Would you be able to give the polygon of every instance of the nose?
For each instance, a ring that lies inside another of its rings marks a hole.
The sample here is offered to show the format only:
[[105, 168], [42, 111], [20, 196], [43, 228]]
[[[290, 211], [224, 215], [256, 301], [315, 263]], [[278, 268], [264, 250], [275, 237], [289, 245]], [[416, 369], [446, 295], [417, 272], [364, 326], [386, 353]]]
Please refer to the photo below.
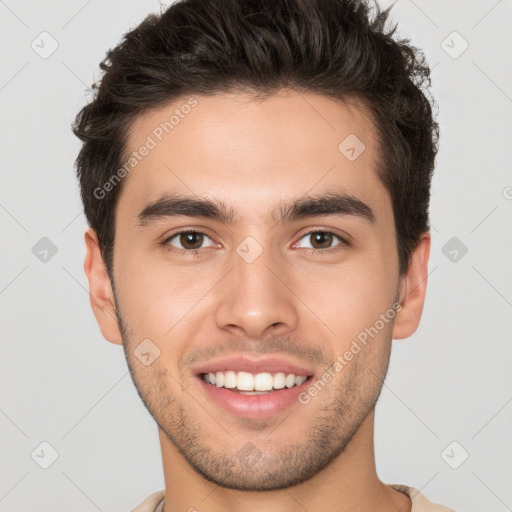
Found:
[[272, 335], [284, 334], [295, 329], [298, 323], [298, 314], [297, 307], [301, 301], [293, 293], [292, 274], [284, 261], [276, 261], [269, 250], [265, 248], [253, 262], [242, 251], [233, 253], [233, 268], [221, 282], [218, 298], [218, 305], [215, 312], [215, 318], [218, 328], [232, 332], [231, 334], [259, 339], [266, 335]]

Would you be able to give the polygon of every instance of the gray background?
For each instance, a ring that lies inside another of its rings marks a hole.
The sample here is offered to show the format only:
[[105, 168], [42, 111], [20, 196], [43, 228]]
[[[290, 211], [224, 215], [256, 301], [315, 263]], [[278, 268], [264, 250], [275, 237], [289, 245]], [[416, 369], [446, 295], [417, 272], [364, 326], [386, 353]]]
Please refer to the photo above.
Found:
[[[124, 33], [160, 7], [158, 0], [102, 1], [54, 1], [0, 0], [0, 122], [1, 164], [0, 216], [3, 249], [0, 254], [1, 378], [0, 431], [2, 446], [0, 473], [0, 511], [127, 511], [164, 484], [156, 426], [143, 406], [130, 379], [121, 347], [104, 341], [91, 312], [83, 269], [85, 224], [73, 167], [79, 144], [69, 129], [73, 117], [90, 96], [87, 89], [99, 76], [99, 62]], [[400, 27], [399, 33], [424, 50], [433, 70], [433, 91], [440, 108], [441, 146], [432, 188], [431, 216], [433, 241], [427, 299], [421, 327], [410, 339], [394, 341], [390, 370], [376, 412], [376, 456], [379, 475], [386, 483], [403, 483], [420, 489], [429, 499], [466, 512], [512, 510], [512, 374], [511, 370], [512, 284], [512, 68], [512, 2], [508, 0], [398, 0], [392, 12]]]

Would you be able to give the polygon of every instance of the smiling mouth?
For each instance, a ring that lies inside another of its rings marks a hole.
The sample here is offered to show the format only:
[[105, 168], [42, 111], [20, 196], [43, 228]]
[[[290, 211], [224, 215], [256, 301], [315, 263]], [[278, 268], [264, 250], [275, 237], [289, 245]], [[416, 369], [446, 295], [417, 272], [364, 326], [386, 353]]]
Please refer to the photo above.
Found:
[[307, 375], [296, 375], [292, 373], [276, 372], [277, 373], [264, 372], [255, 374], [243, 371], [237, 372], [236, 371], [220, 371], [213, 373], [202, 373], [198, 376], [206, 383], [218, 388], [224, 388], [235, 393], [247, 395], [254, 395], [269, 394], [278, 391], [292, 388], [300, 386], [313, 376]]

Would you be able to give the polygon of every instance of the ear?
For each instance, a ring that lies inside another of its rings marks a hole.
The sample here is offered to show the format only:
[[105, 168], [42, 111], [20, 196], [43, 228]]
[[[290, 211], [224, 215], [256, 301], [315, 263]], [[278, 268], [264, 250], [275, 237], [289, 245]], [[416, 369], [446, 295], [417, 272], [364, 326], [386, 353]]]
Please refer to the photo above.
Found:
[[122, 345], [122, 338], [117, 318], [114, 297], [109, 276], [106, 267], [102, 258], [97, 236], [96, 232], [90, 228], [85, 233], [86, 255], [84, 263], [84, 269], [88, 279], [89, 285], [89, 296], [92, 309], [102, 333], [106, 340], [112, 343]]
[[399, 297], [399, 301], [402, 307], [396, 315], [393, 330], [392, 339], [401, 339], [409, 337], [417, 330], [421, 317], [423, 309], [426, 291], [428, 274], [428, 264], [431, 242], [430, 232], [423, 233], [417, 246], [411, 255], [408, 270], [401, 278]]

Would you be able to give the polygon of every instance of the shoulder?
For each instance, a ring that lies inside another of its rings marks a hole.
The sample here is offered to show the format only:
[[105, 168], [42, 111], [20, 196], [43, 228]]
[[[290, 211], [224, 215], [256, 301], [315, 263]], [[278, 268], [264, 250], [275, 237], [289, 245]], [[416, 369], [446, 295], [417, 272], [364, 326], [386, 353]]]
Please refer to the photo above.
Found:
[[392, 488], [407, 495], [411, 499], [412, 505], [411, 512], [455, 512], [454, 510], [446, 506], [434, 503], [430, 501], [414, 487], [398, 484], [385, 484]]
[[157, 507], [163, 500], [165, 496], [165, 490], [161, 490], [155, 492], [151, 494], [140, 503], [134, 508], [129, 512], [157, 512]]

